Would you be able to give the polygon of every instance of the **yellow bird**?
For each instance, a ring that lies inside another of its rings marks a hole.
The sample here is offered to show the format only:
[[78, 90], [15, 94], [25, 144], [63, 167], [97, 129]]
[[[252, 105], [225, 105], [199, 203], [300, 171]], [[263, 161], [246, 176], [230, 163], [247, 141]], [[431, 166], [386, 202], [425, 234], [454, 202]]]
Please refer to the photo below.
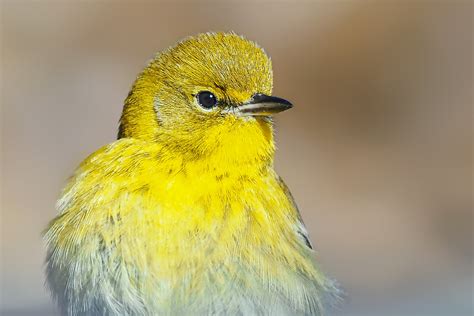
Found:
[[65, 188], [57, 204], [58, 215], [50, 224], [45, 233], [48, 250], [46, 264], [48, 284], [64, 315], [321, 315], [325, 297], [335, 292], [334, 284], [319, 271], [308, 236], [290, 192], [274, 170], [273, 161], [275, 151], [271, 115], [293, 107], [289, 101], [272, 96], [272, 68], [270, 60], [262, 49], [254, 43], [232, 33], [207, 33], [186, 39], [155, 57], [137, 78], [126, 100], [120, 123], [118, 140], [101, 148], [82, 162]]

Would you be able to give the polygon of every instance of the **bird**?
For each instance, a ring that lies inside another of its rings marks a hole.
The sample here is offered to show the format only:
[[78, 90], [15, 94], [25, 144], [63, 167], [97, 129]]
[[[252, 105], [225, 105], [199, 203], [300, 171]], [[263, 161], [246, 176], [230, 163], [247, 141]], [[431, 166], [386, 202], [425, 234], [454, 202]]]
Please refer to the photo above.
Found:
[[291, 102], [272, 95], [273, 75], [271, 59], [259, 45], [233, 32], [207, 32], [183, 39], [173, 46], [157, 54], [137, 77], [125, 101], [119, 124], [117, 140], [104, 146], [85, 159], [73, 173], [56, 204], [57, 215], [43, 232], [47, 250], [45, 265], [46, 283], [62, 315], [324, 315], [328, 301], [337, 291], [336, 283], [322, 272], [300, 213], [288, 188], [274, 169], [275, 144], [272, 116], [293, 107]]

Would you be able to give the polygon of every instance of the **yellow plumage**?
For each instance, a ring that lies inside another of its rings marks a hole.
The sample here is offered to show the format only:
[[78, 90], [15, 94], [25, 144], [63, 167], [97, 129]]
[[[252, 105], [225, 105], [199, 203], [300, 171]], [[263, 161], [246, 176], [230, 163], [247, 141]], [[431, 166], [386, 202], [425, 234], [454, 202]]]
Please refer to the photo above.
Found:
[[[139, 76], [125, 102], [118, 139], [89, 156], [79, 167], [65, 189], [57, 205], [60, 215], [52, 221], [45, 234], [48, 245], [47, 271], [48, 283], [64, 314], [76, 315], [320, 315], [322, 295], [333, 288], [318, 269], [304, 227], [288, 190], [273, 169], [274, 144], [271, 118], [266, 113], [243, 115], [243, 109], [260, 95], [270, 95], [272, 87], [271, 62], [263, 51], [253, 43], [233, 34], [209, 33], [184, 40], [174, 47], [158, 55]], [[201, 91], [211, 92], [218, 101], [211, 109], [199, 105]]]

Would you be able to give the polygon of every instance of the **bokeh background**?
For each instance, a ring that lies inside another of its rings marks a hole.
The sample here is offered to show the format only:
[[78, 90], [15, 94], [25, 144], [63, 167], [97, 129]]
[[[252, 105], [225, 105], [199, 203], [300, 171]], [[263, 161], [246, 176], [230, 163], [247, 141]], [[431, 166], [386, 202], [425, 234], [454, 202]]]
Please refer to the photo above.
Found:
[[472, 196], [473, 6], [471, 1], [406, 1], [233, 2], [228, 1], [168, 3], [124, 1], [1, 1], [1, 103], [2, 107], [1, 178], [1, 315], [57, 315], [43, 284], [43, 263], [45, 252], [40, 235], [47, 222], [55, 215], [54, 202], [67, 178], [82, 159], [100, 146], [114, 140], [123, 102], [136, 75], [154, 54], [186, 36], [211, 30], [234, 31], [258, 42], [273, 58], [275, 77], [274, 94], [290, 99], [296, 107], [276, 118], [277, 168], [294, 193], [325, 270], [340, 282], [346, 293], [346, 300], [330, 315], [472, 315], [473, 250], [472, 243]]

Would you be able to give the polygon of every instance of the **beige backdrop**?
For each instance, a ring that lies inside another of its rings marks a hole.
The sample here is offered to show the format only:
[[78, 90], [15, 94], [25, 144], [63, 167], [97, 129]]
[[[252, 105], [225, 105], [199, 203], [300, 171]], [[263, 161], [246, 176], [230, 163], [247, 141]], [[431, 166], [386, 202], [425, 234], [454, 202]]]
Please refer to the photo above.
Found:
[[210, 30], [232, 30], [260, 43], [273, 58], [275, 77], [274, 94], [293, 101], [296, 108], [276, 118], [277, 168], [293, 191], [325, 269], [341, 283], [348, 297], [333, 315], [472, 315], [472, 150], [472, 1], [354, 1], [289, 2], [254, 2], [165, 3], [142, 2], [3, 1], [1, 6], [2, 146], [1, 315], [49, 315], [55, 313], [43, 284], [42, 264], [45, 252], [39, 235], [47, 222], [55, 215], [54, 204], [60, 189], [76, 165], [87, 155], [102, 145], [114, 140], [123, 101], [136, 75], [154, 54], [186, 36]]

